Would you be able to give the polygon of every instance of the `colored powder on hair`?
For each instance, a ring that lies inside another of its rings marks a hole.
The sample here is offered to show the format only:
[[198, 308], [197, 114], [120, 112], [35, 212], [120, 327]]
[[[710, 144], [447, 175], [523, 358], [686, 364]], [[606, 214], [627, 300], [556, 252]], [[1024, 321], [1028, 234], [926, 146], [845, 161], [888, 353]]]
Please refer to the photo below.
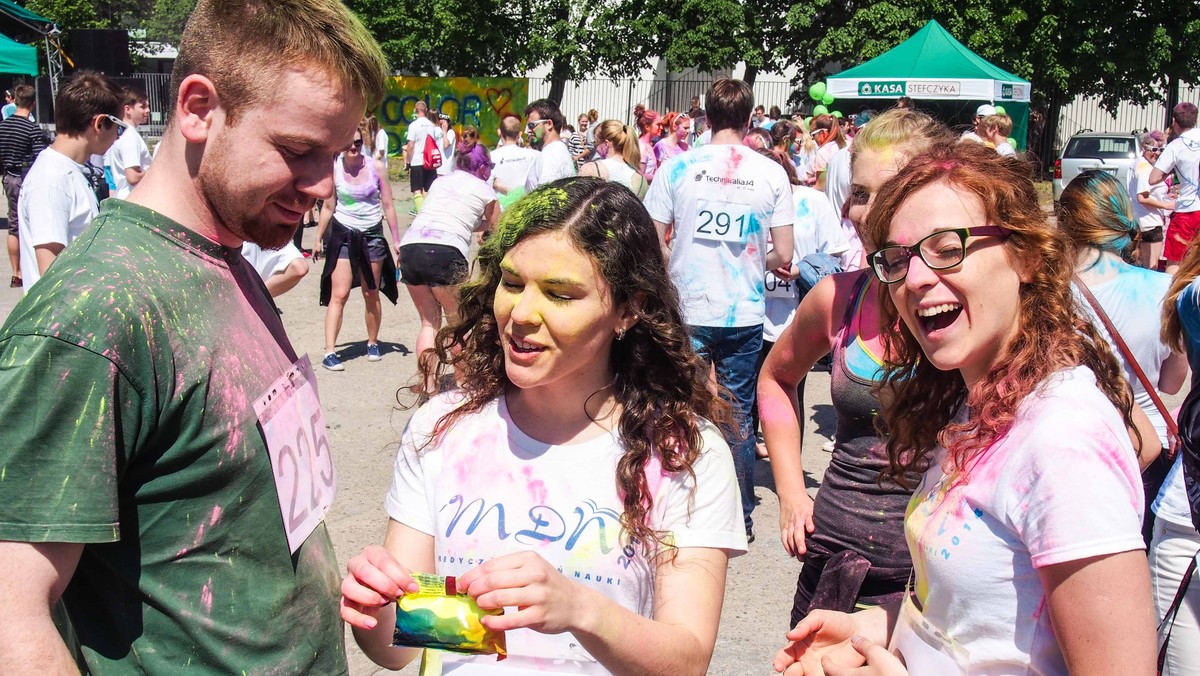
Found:
[[504, 212], [499, 220], [495, 236], [488, 241], [495, 241], [501, 249], [507, 249], [511, 247], [530, 224], [549, 220], [552, 214], [566, 205], [569, 199], [567, 192], [560, 188], [540, 188], [526, 195]]

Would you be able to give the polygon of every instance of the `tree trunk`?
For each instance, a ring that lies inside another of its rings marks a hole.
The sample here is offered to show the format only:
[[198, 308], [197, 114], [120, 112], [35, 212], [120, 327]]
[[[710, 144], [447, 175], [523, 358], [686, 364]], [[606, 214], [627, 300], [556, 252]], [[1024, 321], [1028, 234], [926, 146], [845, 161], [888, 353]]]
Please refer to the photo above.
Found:
[[556, 104], [561, 106], [561, 102], [565, 91], [565, 86], [569, 69], [566, 56], [558, 56], [552, 62], [552, 67], [549, 75], [550, 81], [550, 90], [547, 98]]
[[1046, 116], [1037, 145], [1036, 150], [1041, 170], [1045, 172], [1052, 172], [1055, 162], [1058, 158], [1055, 147], [1063, 102], [1063, 96], [1061, 92], [1055, 92], [1048, 99], [1046, 109]]
[[743, 78], [742, 78], [749, 86], [753, 87], [760, 68], [747, 64], [744, 71]]
[[1163, 125], [1164, 130], [1170, 131], [1172, 123], [1172, 112], [1175, 106], [1179, 103], [1178, 99], [1179, 85], [1179, 76], [1174, 73], [1169, 76], [1167, 89], [1165, 119]]

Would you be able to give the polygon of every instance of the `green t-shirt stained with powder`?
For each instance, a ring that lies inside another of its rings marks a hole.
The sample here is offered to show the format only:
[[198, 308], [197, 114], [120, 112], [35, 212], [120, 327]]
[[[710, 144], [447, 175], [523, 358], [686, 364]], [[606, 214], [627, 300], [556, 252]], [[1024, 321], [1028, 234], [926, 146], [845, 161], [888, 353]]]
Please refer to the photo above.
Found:
[[118, 200], [107, 200], [90, 228], [69, 246], [12, 313], [0, 332], [0, 523], [0, 541], [85, 543], [80, 563], [63, 597], [91, 673], [343, 674], [347, 672], [334, 551], [323, 523], [292, 554], [289, 550], [269, 456], [253, 403], [296, 359], [265, 287], [238, 251], [221, 246], [152, 211]]

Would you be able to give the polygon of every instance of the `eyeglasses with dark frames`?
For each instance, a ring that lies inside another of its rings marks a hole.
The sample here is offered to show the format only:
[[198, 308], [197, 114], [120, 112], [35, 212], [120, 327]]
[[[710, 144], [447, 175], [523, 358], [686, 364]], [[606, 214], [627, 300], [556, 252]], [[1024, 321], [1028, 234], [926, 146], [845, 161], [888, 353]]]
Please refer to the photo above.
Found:
[[876, 277], [884, 284], [893, 284], [901, 281], [907, 276], [910, 262], [913, 257], [919, 257], [930, 270], [943, 270], [955, 267], [962, 263], [967, 252], [966, 242], [969, 237], [1006, 237], [1010, 231], [1000, 226], [982, 226], [978, 227], [942, 230], [932, 233], [910, 246], [895, 245], [884, 247], [868, 255], [867, 260]]

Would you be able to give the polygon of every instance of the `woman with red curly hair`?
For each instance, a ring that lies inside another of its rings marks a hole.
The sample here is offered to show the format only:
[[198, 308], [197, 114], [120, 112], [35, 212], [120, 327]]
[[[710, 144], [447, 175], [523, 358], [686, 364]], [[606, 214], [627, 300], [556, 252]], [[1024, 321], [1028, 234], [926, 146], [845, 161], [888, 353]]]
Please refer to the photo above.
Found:
[[900, 603], [855, 613], [813, 612], [787, 635], [792, 642], [775, 657], [775, 668], [811, 673], [817, 663], [838, 674], [868, 662], [872, 673], [905, 674], [905, 665], [877, 644], [892, 644], [913, 674], [1021, 673], [1034, 674], [1153, 674], [1155, 653], [1155, 614], [1140, 529], [1143, 500], [1136, 452], [1129, 432], [1133, 399], [1116, 360], [1076, 305], [1070, 286], [1075, 258], [1040, 208], [1028, 167], [976, 144], [956, 144], [915, 159], [882, 188], [867, 218], [865, 238], [880, 247], [867, 258], [881, 286], [887, 366], [882, 385], [891, 480], [904, 481], [908, 472], [927, 464], [903, 522], [914, 566], [914, 590]]

